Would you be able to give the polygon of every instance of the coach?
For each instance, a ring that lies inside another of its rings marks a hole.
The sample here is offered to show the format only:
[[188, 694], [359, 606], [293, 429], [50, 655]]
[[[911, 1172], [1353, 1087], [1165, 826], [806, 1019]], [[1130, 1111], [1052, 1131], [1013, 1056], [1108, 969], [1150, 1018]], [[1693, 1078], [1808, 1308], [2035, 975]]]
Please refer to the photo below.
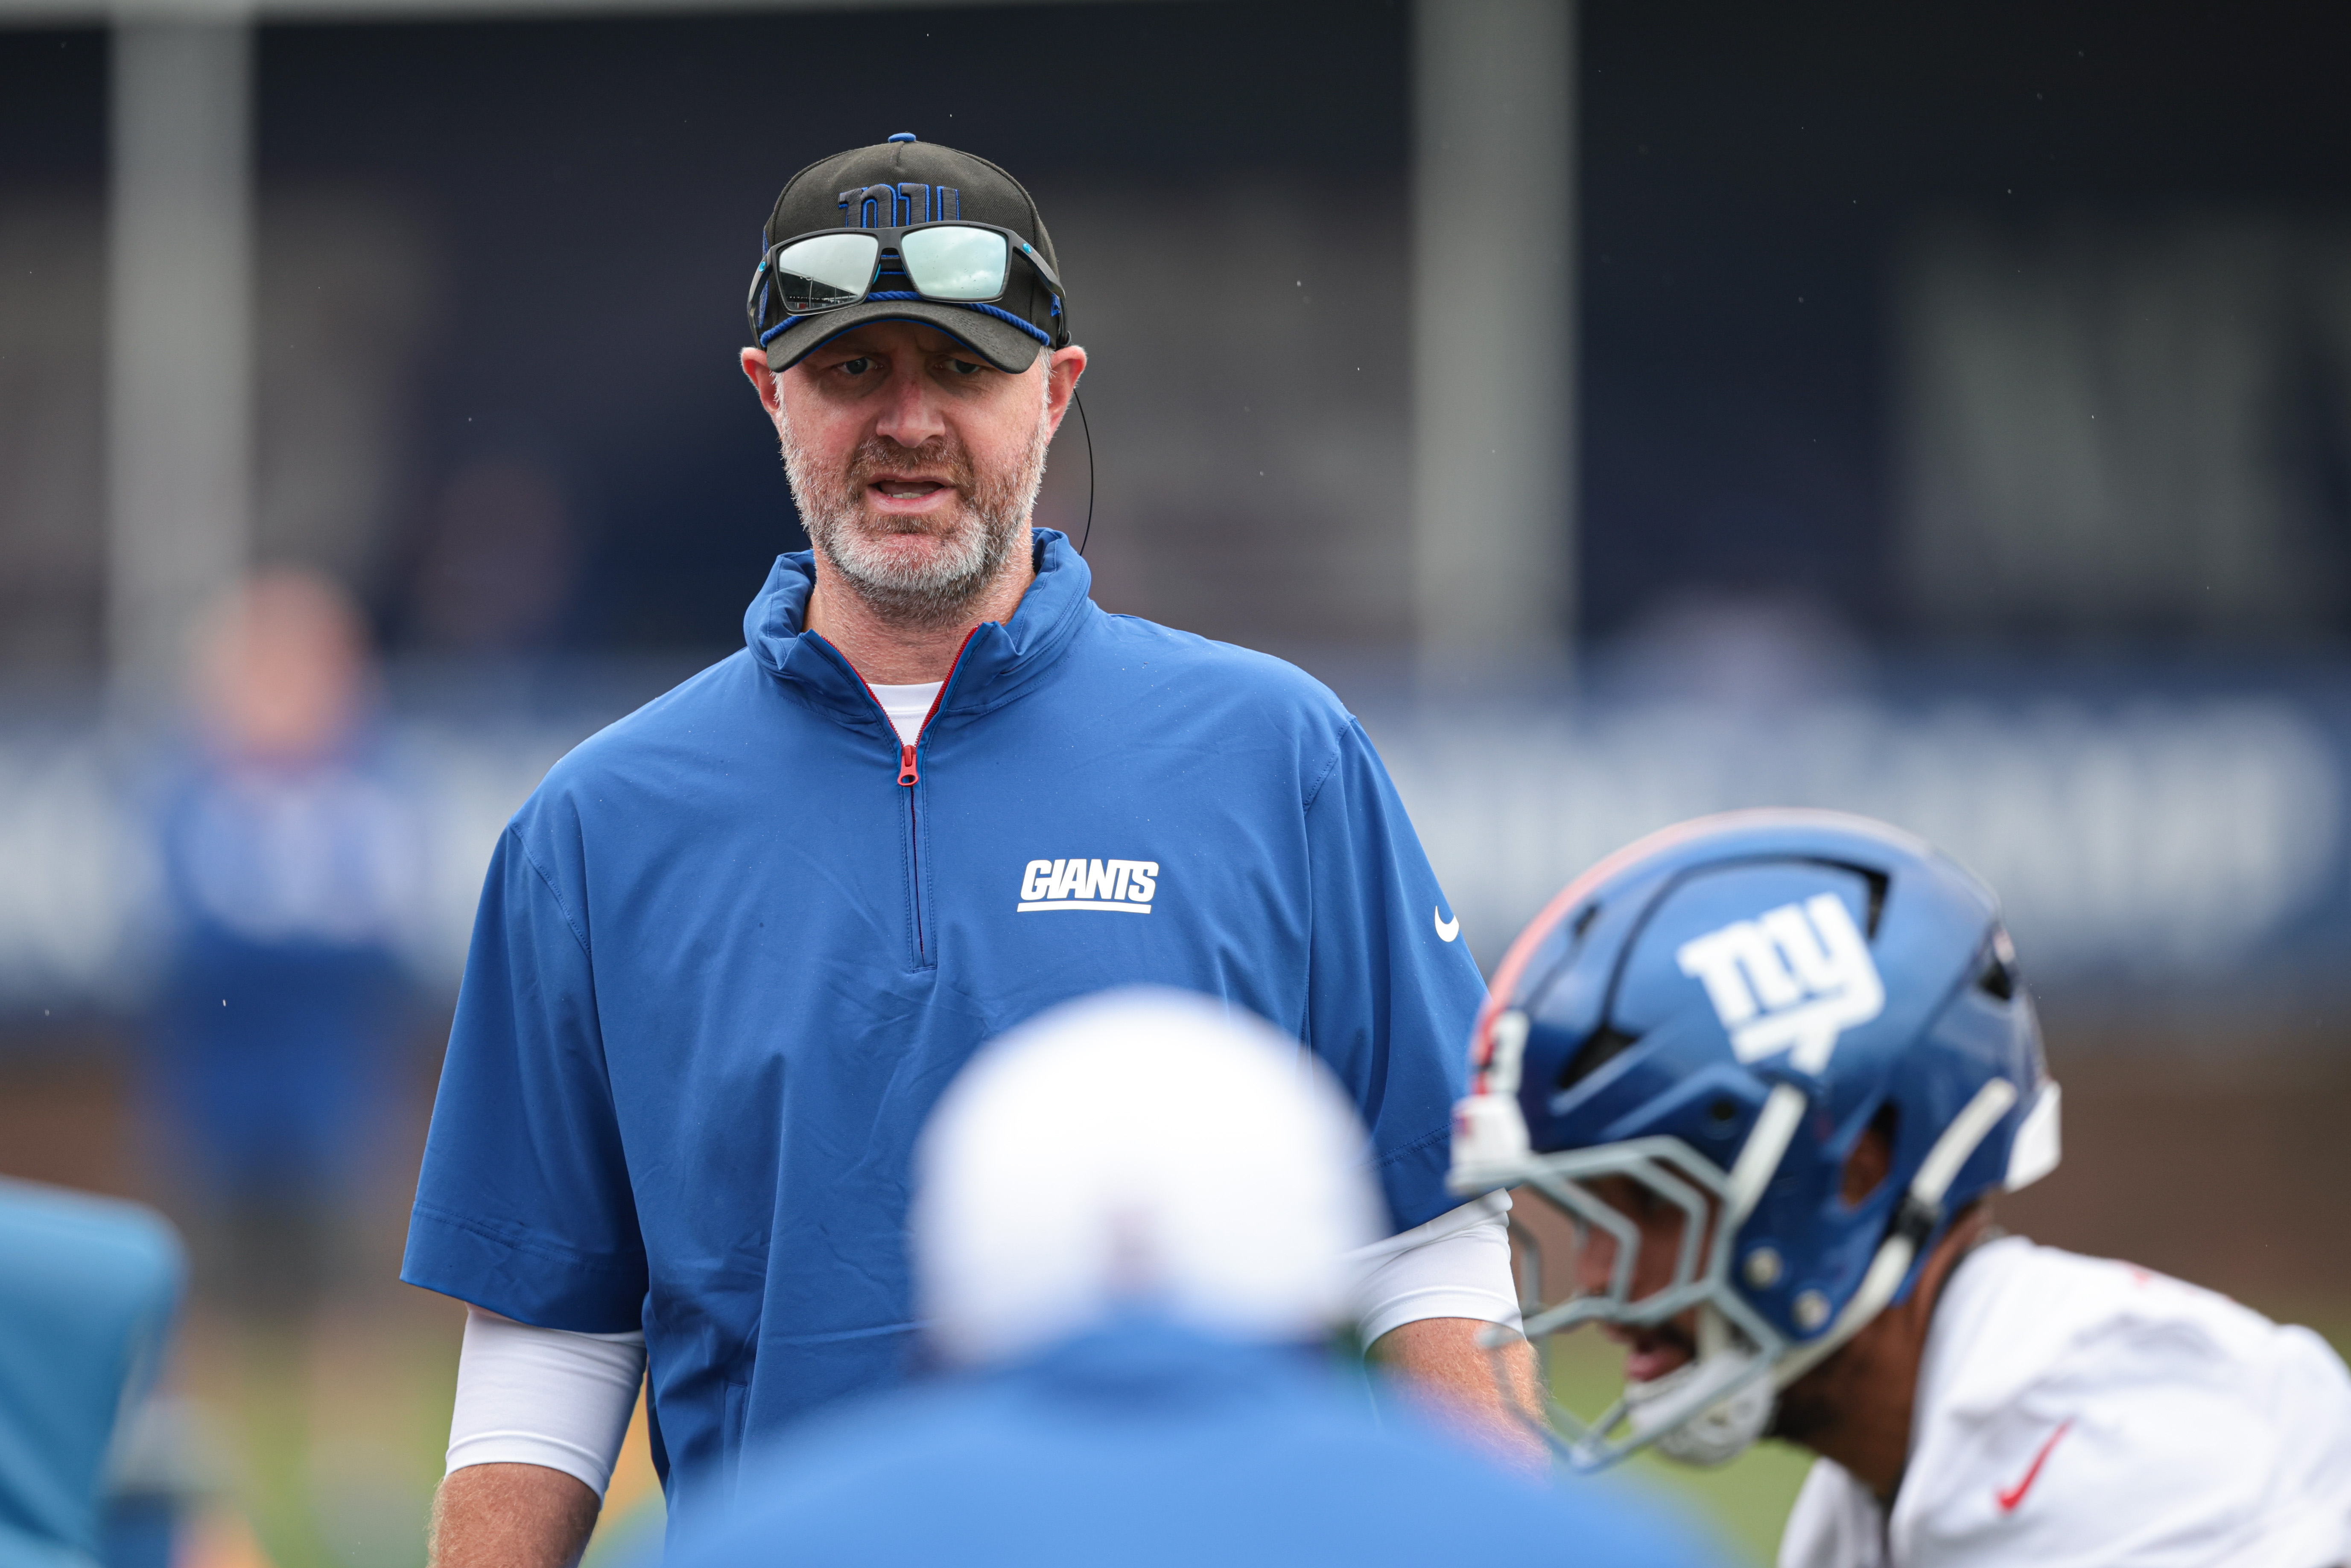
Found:
[[[1389, 780], [1362, 729], [1322, 686], [1281, 661], [1099, 609], [1069, 542], [1029, 522], [1048, 449], [1086, 364], [1052, 245], [1029, 193], [987, 161], [902, 136], [814, 163], [788, 182], [767, 225], [742, 366], [773, 420], [812, 552], [781, 557], [745, 618], [746, 648], [585, 742], [557, 765], [502, 835], [487, 877], [419, 1186], [402, 1278], [471, 1303], [434, 1552], [440, 1563], [563, 1564], [584, 1542], [643, 1370], [674, 1531], [726, 1499], [742, 1450], [803, 1413], [902, 1374], [914, 1329], [904, 1241], [911, 1144], [937, 1095], [978, 1044], [1056, 1002], [1113, 985], [1150, 982], [1221, 997], [1293, 1033], [1339, 1078], [1366, 1125], [1395, 1239], [1363, 1259], [1357, 1314], [1378, 1355], [1435, 1389], [1499, 1450], [1516, 1442], [1476, 1336], [1487, 1322], [1516, 1323], [1498, 1198], [1457, 1208], [1445, 1191], [1448, 1116], [1482, 983]], [[1198, 1127], [1198, 1158], [1218, 1158], [1220, 1128]]]

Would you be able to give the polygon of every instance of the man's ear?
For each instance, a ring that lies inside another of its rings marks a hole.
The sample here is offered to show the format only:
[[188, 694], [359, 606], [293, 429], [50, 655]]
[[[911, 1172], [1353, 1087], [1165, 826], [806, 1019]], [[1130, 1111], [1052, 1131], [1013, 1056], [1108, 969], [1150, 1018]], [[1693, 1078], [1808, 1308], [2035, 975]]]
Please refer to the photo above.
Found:
[[1047, 401], [1048, 416], [1053, 431], [1057, 432], [1061, 421], [1069, 412], [1070, 402], [1088, 364], [1088, 355], [1082, 347], [1074, 344], [1051, 353], [1047, 368], [1049, 383]]
[[778, 413], [779, 394], [778, 378], [768, 369], [765, 350], [755, 347], [746, 347], [740, 352], [740, 366], [757, 390], [763, 407], [771, 417]]

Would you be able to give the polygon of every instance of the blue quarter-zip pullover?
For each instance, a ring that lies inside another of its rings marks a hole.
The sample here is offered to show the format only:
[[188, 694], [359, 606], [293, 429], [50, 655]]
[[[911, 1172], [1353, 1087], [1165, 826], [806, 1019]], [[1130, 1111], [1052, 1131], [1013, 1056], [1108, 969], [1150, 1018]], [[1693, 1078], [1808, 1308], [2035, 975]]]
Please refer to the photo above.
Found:
[[1281, 661], [1097, 608], [1086, 566], [1059, 533], [1038, 531], [1036, 580], [1009, 622], [981, 624], [967, 642], [914, 747], [904, 747], [869, 690], [835, 648], [800, 625], [814, 576], [809, 554], [782, 556], [746, 617], [747, 648], [587, 741], [559, 763], [502, 835], [484, 891], [418, 1190], [402, 1278], [529, 1324], [583, 1332], [645, 1331], [656, 1450], [676, 1523], [702, 1511], [744, 1445], [817, 1406], [895, 1379], [913, 1328], [903, 1233], [911, 1144], [939, 1092], [978, 1044], [1053, 1003], [1110, 986], [1155, 982], [1218, 996], [1297, 1034], [1353, 1093], [1399, 1230], [1445, 1211], [1448, 1119], [1482, 983], [1387, 776], [1363, 730], [1325, 688]]

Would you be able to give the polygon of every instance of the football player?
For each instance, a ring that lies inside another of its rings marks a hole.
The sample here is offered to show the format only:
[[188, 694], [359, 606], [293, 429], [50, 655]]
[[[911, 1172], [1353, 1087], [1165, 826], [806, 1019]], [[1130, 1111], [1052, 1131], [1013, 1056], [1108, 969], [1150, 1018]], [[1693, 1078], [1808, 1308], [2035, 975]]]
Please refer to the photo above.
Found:
[[1564, 1542], [1583, 1568], [1702, 1568], [1714, 1555], [1628, 1500], [1592, 1487], [1541, 1488], [1499, 1472], [1395, 1408], [1383, 1415], [1324, 1340], [1349, 1314], [1360, 1252], [1384, 1227], [1367, 1137], [1339, 1082], [1292, 1038], [1211, 997], [1141, 987], [1063, 1004], [981, 1050], [944, 1096], [916, 1149], [908, 1226], [932, 1377], [819, 1415], [741, 1465], [726, 1522], [683, 1535], [668, 1568], [755, 1568], [784, 1563], [1039, 1568], [1279, 1568], [1332, 1563], [1360, 1568], [1556, 1558]]
[[1473, 1091], [1457, 1111], [1453, 1178], [1461, 1190], [1520, 1182], [1567, 1211], [1577, 1239], [1573, 1296], [1528, 1314], [1530, 1338], [1593, 1322], [1627, 1350], [1623, 1398], [1588, 1423], [1555, 1410], [1570, 1461], [1597, 1469], [1648, 1444], [1686, 1462], [1722, 1463], [1767, 1433], [1818, 1454], [1784, 1532], [1782, 1568], [1952, 1568], [2178, 1563], [2314, 1568], [2351, 1562], [2351, 1375], [2325, 1342], [2190, 1284], [2002, 1233], [1992, 1200], [2048, 1173], [2059, 1160], [2059, 1096], [1993, 893], [1926, 843], [1857, 816], [1784, 811], [1729, 814], [1668, 828], [1607, 858], [1565, 889], [1520, 938], [1500, 966], [1472, 1043]]

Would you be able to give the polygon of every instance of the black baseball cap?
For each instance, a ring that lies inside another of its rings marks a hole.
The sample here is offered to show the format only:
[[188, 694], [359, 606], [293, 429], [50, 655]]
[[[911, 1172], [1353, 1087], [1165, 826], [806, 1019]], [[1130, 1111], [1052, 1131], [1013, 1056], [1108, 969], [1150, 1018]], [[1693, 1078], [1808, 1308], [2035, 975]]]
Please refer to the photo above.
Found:
[[[1058, 275], [1061, 268], [1033, 198], [1008, 171], [984, 159], [900, 132], [883, 142], [836, 154], [802, 168], [784, 187], [763, 230], [763, 250], [804, 234], [829, 228], [890, 227], [958, 218], [1004, 228], [1031, 244]], [[927, 300], [866, 301], [799, 319], [765, 343], [768, 369], [778, 374], [824, 343], [857, 327], [878, 320], [906, 320], [933, 326], [965, 343], [998, 369], [1016, 374], [1031, 368], [1039, 350], [1070, 344], [1066, 304], [1030, 265], [1014, 265], [1004, 297], [987, 306]]]

